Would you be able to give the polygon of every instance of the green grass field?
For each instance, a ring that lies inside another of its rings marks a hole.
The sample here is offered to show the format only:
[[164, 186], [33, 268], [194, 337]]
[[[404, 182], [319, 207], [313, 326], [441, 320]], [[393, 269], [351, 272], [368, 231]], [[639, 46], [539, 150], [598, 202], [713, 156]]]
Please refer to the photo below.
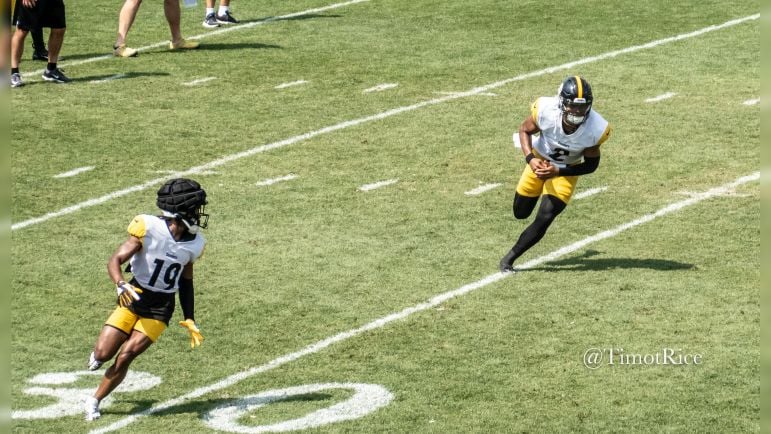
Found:
[[[183, 34], [201, 39], [201, 50], [179, 53], [152, 46], [170, 38], [160, 2], [144, 2], [127, 42], [141, 52], [135, 59], [110, 58], [120, 2], [67, 0], [68, 28], [60, 65], [75, 82], [62, 86], [42, 82], [28, 46], [21, 68], [28, 86], [11, 90], [12, 226], [11, 385], [14, 432], [259, 432], [265, 425], [318, 432], [756, 432], [760, 430], [760, 192], [758, 178], [760, 146], [760, 4], [756, 1], [606, 2], [446, 1], [369, 0], [337, 4], [330, 0], [233, 2], [233, 12], [243, 23], [220, 33], [202, 28], [203, 6], [183, 10]], [[83, 422], [78, 399], [98, 385], [98, 376], [83, 375], [89, 352], [116, 298], [105, 265], [135, 213], [156, 213], [154, 195], [163, 180], [181, 174], [200, 181], [210, 195], [207, 254], [196, 266], [196, 315], [206, 341], [191, 351], [185, 331], [173, 323], [158, 342], [132, 365], [134, 391], [115, 392], [98, 422]], [[511, 199], [525, 161], [510, 141], [534, 98], [554, 94], [564, 76], [582, 74], [594, 86], [594, 108], [615, 126], [597, 172], [579, 180], [578, 193], [600, 188], [600, 193], [573, 200], [540, 243], [516, 263], [526, 268], [506, 277], [497, 273], [498, 262], [529, 222], [511, 216]], [[621, 357], [654, 356], [666, 350], [701, 358], [698, 364], [618, 363]], [[606, 357], [598, 366], [585, 367], [584, 355], [595, 347]], [[503, 185], [477, 195], [464, 193], [495, 182]], [[389, 179], [396, 182], [367, 192], [358, 188]], [[56, 176], [83, 167], [91, 169], [69, 177]], [[670, 92], [671, 98], [645, 102]]]

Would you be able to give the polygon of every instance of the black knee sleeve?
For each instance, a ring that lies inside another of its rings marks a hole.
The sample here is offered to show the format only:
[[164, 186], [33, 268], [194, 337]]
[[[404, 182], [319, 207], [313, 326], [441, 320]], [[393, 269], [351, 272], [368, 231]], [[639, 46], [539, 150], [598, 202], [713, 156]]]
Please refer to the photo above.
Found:
[[530, 216], [535, 207], [539, 197], [533, 197], [523, 196], [516, 192], [513, 203], [513, 213], [516, 219], [524, 219]]

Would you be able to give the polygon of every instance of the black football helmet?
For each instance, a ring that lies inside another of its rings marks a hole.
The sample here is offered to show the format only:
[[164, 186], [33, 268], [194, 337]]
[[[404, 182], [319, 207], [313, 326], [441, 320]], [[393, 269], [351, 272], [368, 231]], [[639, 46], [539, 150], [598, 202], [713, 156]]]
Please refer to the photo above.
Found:
[[565, 79], [560, 86], [558, 93], [559, 107], [563, 114], [564, 118], [569, 124], [577, 126], [584, 122], [588, 116], [590, 112], [593, 100], [592, 90], [590, 85], [583, 77], [577, 76], [572, 76]]
[[199, 228], [203, 229], [207, 228], [209, 215], [204, 212], [207, 203], [205, 190], [196, 181], [184, 178], [176, 178], [168, 181], [157, 191], [157, 206], [162, 210], [165, 217], [177, 218], [183, 222], [191, 233], [196, 233]]

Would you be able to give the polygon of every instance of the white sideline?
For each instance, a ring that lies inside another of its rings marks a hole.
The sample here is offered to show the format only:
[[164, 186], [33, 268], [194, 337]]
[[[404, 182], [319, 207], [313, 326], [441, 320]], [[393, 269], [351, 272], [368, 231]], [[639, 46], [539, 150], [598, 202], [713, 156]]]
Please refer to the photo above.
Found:
[[[341, 342], [371, 330], [379, 329], [392, 322], [404, 319], [415, 313], [433, 308], [451, 299], [481, 288], [505, 278], [513, 273], [497, 272], [456, 289], [439, 294], [425, 302], [406, 308], [375, 320], [360, 327], [340, 333], [309, 345], [293, 353], [286, 354], [263, 364], [229, 376], [218, 382], [192, 391], [186, 394], [154, 406], [139, 413], [133, 414], [104, 427], [90, 431], [90, 434], [101, 434], [125, 427], [142, 417], [165, 410], [206, 394], [226, 388], [255, 375], [271, 370], [310, 354], [314, 354], [336, 343]], [[714, 197], [721, 196], [732, 191], [737, 187], [760, 178], [760, 173], [756, 172], [729, 183], [698, 194], [679, 202], [673, 203], [657, 211], [611, 229], [599, 233], [561, 248], [553, 252], [522, 264], [516, 270], [525, 270], [553, 260], [581, 249], [590, 244], [615, 236], [622, 232], [684, 208]]]
[[[91, 199], [44, 215], [12, 224], [12, 231], [75, 212], [87, 207], [94, 206], [131, 193], [141, 191], [154, 186], [171, 178], [195, 174], [250, 156], [289, 145], [321, 135], [348, 128], [369, 122], [380, 120], [399, 114], [461, 98], [482, 94], [499, 87], [515, 82], [537, 77], [582, 65], [658, 46], [664, 44], [698, 36], [710, 32], [737, 25], [747, 21], [759, 19], [760, 13], [711, 26], [691, 32], [653, 41], [648, 43], [625, 48], [535, 71], [472, 89], [467, 91], [392, 109], [377, 114], [343, 122], [276, 142], [259, 146], [237, 153], [228, 155], [208, 163], [185, 170], [166, 177], [159, 178], [96, 198]], [[355, 0], [344, 4], [349, 4], [367, 0]]]

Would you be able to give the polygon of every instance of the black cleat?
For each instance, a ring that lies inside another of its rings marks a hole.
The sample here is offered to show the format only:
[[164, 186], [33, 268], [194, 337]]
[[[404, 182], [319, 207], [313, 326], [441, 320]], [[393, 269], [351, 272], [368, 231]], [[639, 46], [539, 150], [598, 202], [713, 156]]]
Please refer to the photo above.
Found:
[[43, 49], [39, 50], [35, 50], [32, 55], [32, 60], [35, 61], [48, 61], [48, 58], [49, 54], [47, 50]]
[[499, 270], [504, 273], [509, 272], [513, 272], [514, 270], [512, 265], [515, 259], [513, 251], [509, 251], [501, 260], [499, 264]]

